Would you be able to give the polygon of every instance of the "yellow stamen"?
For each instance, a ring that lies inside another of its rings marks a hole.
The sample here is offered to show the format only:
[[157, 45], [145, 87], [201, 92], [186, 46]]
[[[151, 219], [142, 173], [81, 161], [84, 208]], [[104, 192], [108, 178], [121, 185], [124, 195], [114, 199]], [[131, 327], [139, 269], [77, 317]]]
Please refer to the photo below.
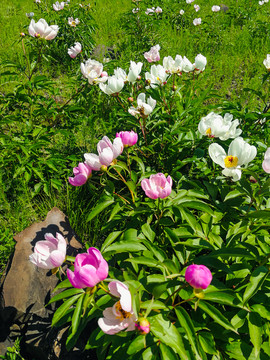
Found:
[[238, 158], [235, 156], [228, 156], [224, 159], [225, 167], [228, 168], [233, 168], [237, 166], [238, 162]]
[[120, 301], [118, 301], [115, 305], [116, 310], [122, 315], [117, 316], [116, 318], [121, 320], [121, 321], [125, 319], [129, 318], [133, 315], [132, 314], [123, 310], [121, 306]]
[[206, 131], [206, 135], [210, 136], [211, 134], [211, 128], [208, 128]]

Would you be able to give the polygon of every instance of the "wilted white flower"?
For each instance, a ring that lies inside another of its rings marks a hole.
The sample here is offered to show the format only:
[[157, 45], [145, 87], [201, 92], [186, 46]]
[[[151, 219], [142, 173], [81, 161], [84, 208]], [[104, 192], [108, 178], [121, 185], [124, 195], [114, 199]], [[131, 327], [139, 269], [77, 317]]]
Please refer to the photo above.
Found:
[[256, 157], [257, 151], [256, 147], [250, 145], [246, 142], [240, 136], [232, 141], [229, 147], [228, 152], [228, 156], [224, 150], [218, 143], [214, 143], [209, 146], [209, 154], [212, 160], [223, 168], [222, 174], [226, 176], [232, 177], [232, 181], [238, 181], [241, 177], [241, 165], [246, 165]]
[[29, 19], [30, 18], [34, 17], [34, 12], [29, 12], [31, 13], [26, 13], [26, 15]]
[[226, 140], [230, 138], [236, 138], [242, 133], [242, 129], [236, 129], [239, 124], [238, 118], [233, 121], [233, 116], [227, 112], [224, 117], [224, 118], [220, 115], [211, 112], [205, 117], [203, 117], [198, 125], [198, 130], [202, 135], [206, 135], [211, 138], [217, 137], [221, 140]]
[[183, 15], [185, 13], [183, 9], [181, 9], [179, 13], [181, 14], [179, 15]]
[[82, 49], [82, 45], [78, 42], [76, 42], [74, 46], [68, 49], [68, 54], [69, 54], [71, 58], [75, 58], [80, 52], [81, 54]]
[[139, 62], [137, 63], [133, 61], [130, 61], [130, 65], [129, 72], [127, 76], [127, 80], [132, 83], [134, 83], [137, 79], [141, 71], [143, 63]]
[[201, 18], [196, 18], [193, 20], [193, 24], [196, 26], [201, 24]]
[[155, 12], [159, 14], [160, 13], [162, 13], [162, 8], [158, 6], [155, 10]]
[[124, 80], [120, 78], [118, 78], [114, 75], [115, 76], [108, 77], [108, 83], [106, 84], [100, 83], [99, 86], [102, 91], [108, 95], [111, 95], [116, 94], [120, 92], [124, 86]]
[[146, 97], [144, 93], [141, 93], [137, 98], [137, 106], [136, 108], [132, 107], [128, 109], [128, 111], [131, 115], [136, 116], [140, 116], [144, 118], [146, 118], [154, 109], [156, 105], [156, 100], [155, 100], [150, 96], [146, 102]]
[[182, 56], [178, 55], [176, 55], [175, 60], [170, 56], [166, 57], [163, 58], [163, 67], [165, 68], [166, 72], [171, 74], [176, 73], [181, 73], [183, 66], [183, 60]]
[[68, 20], [68, 24], [73, 27], [77, 27], [75, 26], [77, 25], [81, 22], [80, 21], [78, 18], [74, 19], [73, 17], [69, 17]]
[[267, 56], [265, 60], [263, 62], [264, 65], [269, 72], [270, 70], [270, 54], [267, 54]]
[[89, 83], [91, 84], [95, 84], [101, 82], [105, 82], [107, 79], [107, 73], [103, 72], [103, 64], [102, 64], [95, 60], [89, 59], [85, 63], [81, 63], [81, 71], [84, 77], [87, 78]]
[[63, 9], [65, 5], [65, 3], [63, 0], [60, 4], [57, 0], [55, 4], [53, 4], [53, 8], [55, 11], [59, 11]]
[[195, 63], [193, 65], [194, 68], [196, 73], [199, 73], [205, 70], [205, 67], [207, 63], [207, 59], [202, 54], [198, 54], [195, 59]]
[[200, 6], [195, 4], [194, 3], [194, 8], [197, 13], [200, 9]]
[[217, 12], [220, 11], [220, 6], [214, 5], [213, 7], [212, 5], [212, 10], [213, 12]]
[[159, 85], [163, 85], [167, 83], [166, 82], [168, 75], [166, 72], [165, 68], [161, 65], [152, 65], [150, 69], [150, 73], [148, 72], [145, 73], [145, 79], [149, 82], [151, 87], [154, 88]]
[[55, 38], [59, 30], [59, 27], [56, 25], [51, 25], [49, 26], [45, 19], [40, 19], [37, 23], [32, 19], [29, 26], [28, 31], [29, 33], [32, 37], [43, 38], [47, 40], [51, 40]]

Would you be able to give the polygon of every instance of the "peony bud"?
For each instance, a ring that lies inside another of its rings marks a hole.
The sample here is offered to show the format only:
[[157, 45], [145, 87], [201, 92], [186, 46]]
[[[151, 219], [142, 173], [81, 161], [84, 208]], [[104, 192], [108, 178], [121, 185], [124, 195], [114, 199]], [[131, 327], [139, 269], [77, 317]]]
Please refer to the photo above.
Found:
[[150, 325], [149, 321], [145, 318], [139, 318], [135, 324], [135, 326], [140, 334], [145, 335], [149, 333], [150, 331]]
[[206, 289], [210, 284], [212, 280], [212, 276], [211, 272], [206, 266], [193, 264], [193, 265], [188, 266], [185, 273], [185, 280], [195, 289]]

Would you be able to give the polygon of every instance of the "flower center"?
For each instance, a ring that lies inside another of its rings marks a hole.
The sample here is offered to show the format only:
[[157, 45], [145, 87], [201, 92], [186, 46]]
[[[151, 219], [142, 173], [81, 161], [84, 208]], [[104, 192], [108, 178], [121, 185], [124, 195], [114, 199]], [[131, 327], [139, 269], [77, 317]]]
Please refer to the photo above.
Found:
[[237, 166], [238, 162], [238, 158], [235, 156], [228, 156], [224, 159], [225, 167], [228, 168], [232, 168]]
[[132, 314], [123, 310], [121, 306], [120, 301], [119, 301], [115, 304], [115, 308], [119, 314], [120, 315], [115, 318], [122, 320], [121, 321], [128, 318], [132, 317]]

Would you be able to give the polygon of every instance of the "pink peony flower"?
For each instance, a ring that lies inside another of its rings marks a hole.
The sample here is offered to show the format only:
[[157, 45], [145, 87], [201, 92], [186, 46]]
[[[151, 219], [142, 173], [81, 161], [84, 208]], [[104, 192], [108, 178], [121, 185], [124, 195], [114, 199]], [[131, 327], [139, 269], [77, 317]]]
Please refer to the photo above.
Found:
[[120, 137], [124, 146], [132, 146], [136, 144], [138, 140], [138, 134], [133, 131], [120, 131], [122, 132], [116, 133], [116, 138]]
[[198, 289], [206, 289], [210, 284], [212, 280], [212, 276], [211, 272], [206, 266], [193, 264], [193, 265], [188, 266], [185, 273], [185, 279], [193, 288]]
[[266, 153], [265, 151], [264, 160], [263, 162], [262, 165], [263, 170], [267, 173], [270, 173], [270, 147], [268, 147]]
[[75, 259], [74, 268], [74, 272], [67, 268], [67, 276], [69, 280], [73, 287], [78, 288], [94, 287], [96, 285], [101, 281], [107, 278], [108, 274], [108, 265], [102, 256], [99, 250], [93, 247], [92, 247], [87, 250], [87, 253], [78, 254]]
[[100, 170], [103, 165], [105, 166], [109, 166], [123, 151], [124, 146], [123, 145], [121, 138], [118, 138], [118, 137], [114, 139], [113, 144], [107, 136], [104, 136], [100, 142], [99, 140], [98, 146], [97, 144], [98, 155], [92, 153], [88, 153], [84, 154], [86, 164], [93, 170]]
[[113, 307], [107, 308], [103, 311], [103, 318], [98, 319], [98, 324], [102, 331], [107, 334], [113, 335], [123, 330], [130, 331], [134, 331], [135, 329], [136, 316], [134, 315], [132, 307], [132, 301], [130, 292], [127, 286], [123, 283], [119, 281], [111, 281], [108, 286], [111, 294], [117, 297], [120, 297], [119, 301], [114, 304]]
[[34, 264], [39, 267], [45, 269], [52, 269], [61, 266], [65, 260], [66, 254], [66, 242], [64, 238], [60, 233], [56, 233], [56, 238], [50, 233], [45, 233], [45, 240], [39, 241], [35, 245], [33, 254], [29, 256], [29, 260]]
[[159, 52], [160, 48], [159, 44], [156, 45], [152, 47], [151, 48], [149, 52], [145, 52], [144, 55], [145, 59], [149, 62], [152, 63], [150, 62], [155, 62], [160, 60], [160, 56]]
[[142, 180], [141, 185], [146, 194], [149, 198], [154, 199], [160, 198], [162, 199], [167, 197], [171, 194], [172, 186], [172, 180], [170, 176], [166, 178], [164, 174], [160, 173], [153, 175], [151, 175], [149, 179], [144, 179]]
[[68, 180], [71, 185], [76, 186], [80, 186], [86, 183], [88, 179], [91, 175], [92, 171], [91, 167], [85, 163], [80, 163], [79, 162], [78, 167], [73, 168], [74, 178], [70, 177], [69, 178]]

